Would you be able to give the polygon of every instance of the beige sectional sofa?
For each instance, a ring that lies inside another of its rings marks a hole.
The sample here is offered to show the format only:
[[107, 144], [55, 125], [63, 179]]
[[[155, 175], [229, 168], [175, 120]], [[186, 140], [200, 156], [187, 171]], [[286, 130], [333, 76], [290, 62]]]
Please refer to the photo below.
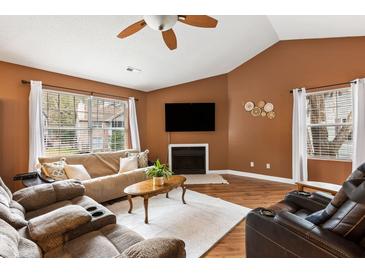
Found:
[[49, 184], [43, 184], [23, 189], [13, 194], [0, 179], [0, 257], [13, 258], [11, 257], [32, 258], [48, 257], [103, 258], [118, 257], [131, 258], [185, 257], [184, 242], [178, 239], [170, 238], [155, 238], [146, 240], [138, 234], [131, 230], [116, 223], [116, 216], [106, 208], [85, 195], [85, 188], [82, 184], [72, 181], [62, 181]]
[[55, 162], [65, 157], [66, 163], [72, 165], [81, 164], [85, 167], [92, 179], [82, 181], [82, 183], [86, 189], [86, 195], [98, 202], [103, 202], [125, 196], [124, 191], [123, 193], [124, 188], [130, 185], [146, 179], [146, 175], [145, 174], [146, 168], [140, 168], [135, 170], [122, 173], [118, 173], [120, 164], [120, 158], [126, 157], [127, 152], [139, 152], [134, 150], [121, 150], [123, 151], [100, 153], [95, 153], [75, 155], [69, 155], [53, 157], [40, 157], [39, 160], [40, 164]]

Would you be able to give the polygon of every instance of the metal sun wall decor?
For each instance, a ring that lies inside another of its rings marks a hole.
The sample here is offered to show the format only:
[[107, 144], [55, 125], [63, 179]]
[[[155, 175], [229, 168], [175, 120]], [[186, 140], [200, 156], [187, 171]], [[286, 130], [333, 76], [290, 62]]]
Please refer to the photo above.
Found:
[[269, 119], [274, 119], [276, 115], [276, 114], [274, 111], [274, 107], [272, 103], [261, 100], [255, 106], [255, 103], [251, 101], [249, 101], [243, 104], [246, 112], [250, 112], [253, 117], [266, 117]]

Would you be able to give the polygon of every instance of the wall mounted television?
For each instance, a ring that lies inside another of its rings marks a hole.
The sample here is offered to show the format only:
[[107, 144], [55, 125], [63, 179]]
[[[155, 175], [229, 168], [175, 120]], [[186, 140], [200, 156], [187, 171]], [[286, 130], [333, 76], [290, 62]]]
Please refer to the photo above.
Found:
[[215, 103], [165, 103], [165, 130], [168, 132], [201, 131], [215, 131]]

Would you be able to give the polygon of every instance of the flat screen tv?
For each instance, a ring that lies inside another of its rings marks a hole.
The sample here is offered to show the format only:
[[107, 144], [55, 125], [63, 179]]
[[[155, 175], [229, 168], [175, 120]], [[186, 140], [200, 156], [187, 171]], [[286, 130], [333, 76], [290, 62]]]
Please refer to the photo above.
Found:
[[197, 131], [215, 131], [215, 103], [166, 103], [165, 106], [165, 130], [168, 132]]

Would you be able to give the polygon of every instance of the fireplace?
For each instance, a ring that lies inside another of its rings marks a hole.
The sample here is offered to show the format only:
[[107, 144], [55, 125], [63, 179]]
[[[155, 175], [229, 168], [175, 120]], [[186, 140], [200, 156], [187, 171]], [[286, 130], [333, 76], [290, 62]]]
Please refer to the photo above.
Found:
[[175, 174], [203, 174], [207, 173], [208, 169], [208, 144], [170, 144], [169, 147], [169, 165], [172, 170]]

